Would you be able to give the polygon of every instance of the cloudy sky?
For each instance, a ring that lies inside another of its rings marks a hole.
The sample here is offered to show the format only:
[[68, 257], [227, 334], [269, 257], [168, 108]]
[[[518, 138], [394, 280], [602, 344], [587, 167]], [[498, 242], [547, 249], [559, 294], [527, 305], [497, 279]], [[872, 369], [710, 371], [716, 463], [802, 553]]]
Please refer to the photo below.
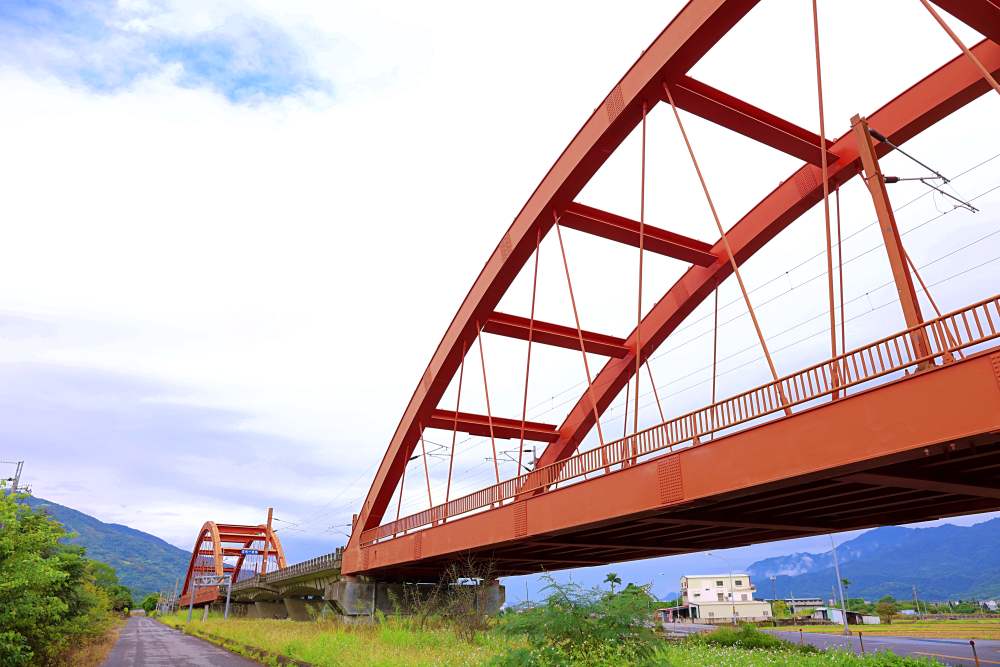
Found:
[[[26, 459], [26, 476], [39, 496], [161, 536], [186, 549], [202, 521], [257, 522], [274, 505], [287, 549], [296, 561], [338, 546], [434, 347], [483, 263], [535, 185], [591, 111], [679, 8], [681, 2], [587, 3], [323, 3], [304, 0], [8, 0], [0, 4], [0, 124], [4, 128], [0, 167], [0, 459]], [[982, 209], [974, 215], [915, 184], [892, 190], [906, 244], [943, 309], [958, 307], [998, 291], [1000, 143], [994, 128], [1000, 100], [993, 94], [977, 101], [908, 144], [908, 150], [954, 179], [951, 190]], [[821, 1], [828, 135], [841, 136], [854, 112], [869, 113], [955, 54], [955, 47], [915, 2], [878, 3]], [[818, 129], [809, 3], [765, 0], [692, 71], [694, 76], [813, 130]], [[746, 265], [745, 274], [781, 373], [815, 362], [826, 351], [822, 209], [817, 206]], [[842, 189], [847, 337], [855, 345], [902, 328], [869, 200], [856, 179]], [[796, 160], [690, 117], [684, 118], [725, 225], [730, 225], [797, 166]], [[632, 330], [635, 304], [635, 252], [568, 231], [566, 240], [584, 327], [618, 335]], [[714, 228], [668, 108], [649, 114], [648, 222], [713, 242]], [[658, 353], [652, 367], [666, 410], [675, 414], [708, 401], [710, 312], [703, 307]], [[727, 394], [762, 382], [767, 373], [734, 284], [720, 288], [720, 391]], [[580, 356], [554, 349], [534, 358], [529, 416], [558, 424], [581, 388]], [[639, 140], [633, 135], [585, 190], [580, 200], [636, 218], [639, 204]], [[494, 412], [519, 416], [524, 344], [485, 336]], [[556, 247], [547, 238], [540, 253], [539, 319], [572, 324]], [[491, 481], [488, 441], [462, 438], [455, 453], [458, 489], [471, 489]], [[684, 269], [677, 261], [649, 257], [643, 298], [647, 309]], [[794, 549], [825, 549], [819, 538], [739, 550], [730, 556], [738, 564]], [[432, 484], [441, 495], [451, 435], [430, 432]], [[402, 502], [404, 513], [427, 505], [420, 468], [413, 462]], [[634, 566], [637, 578], [696, 566], [687, 556]], [[526, 315], [531, 280], [520, 276], [501, 308]], [[463, 389], [463, 409], [483, 412], [481, 376]], [[902, 176], [924, 175], [918, 166], [890, 155], [884, 169]], [[622, 429], [621, 405], [606, 413], [606, 430]], [[656, 411], [644, 386], [642, 421], [650, 424]]]

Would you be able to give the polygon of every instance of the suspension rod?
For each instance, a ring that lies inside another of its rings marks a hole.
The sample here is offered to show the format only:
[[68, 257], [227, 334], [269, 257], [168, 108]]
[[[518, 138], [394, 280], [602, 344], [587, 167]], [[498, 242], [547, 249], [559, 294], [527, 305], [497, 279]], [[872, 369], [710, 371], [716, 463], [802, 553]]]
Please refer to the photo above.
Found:
[[580, 344], [580, 348], [587, 381], [587, 390], [591, 403], [600, 445], [602, 461], [605, 465], [606, 472], [609, 472], [606, 453], [603, 448], [605, 444], [595, 397], [593, 393], [592, 379], [587, 358], [578, 312], [573, 291], [569, 269], [560, 227], [558, 214], [553, 210], [554, 225], [556, 230], [565, 272], [573, 312]]
[[434, 507], [431, 490], [427, 457], [422, 424], [418, 424], [418, 428], [420, 432], [420, 441], [422, 453], [423, 464], [429, 505], [430, 508]]
[[[817, 91], [820, 133], [820, 142], [821, 178], [823, 186], [823, 196], [828, 286], [828, 303], [831, 347], [830, 358], [835, 360], [837, 353], [836, 321], [833, 270], [831, 219], [829, 201], [829, 188], [827, 151], [824, 145], [826, 137], [819, 27], [817, 0], [812, 0], [812, 11]], [[839, 375], [836, 364], [831, 364], [832, 383], [835, 388], [839, 386]], [[838, 400], [839, 392], [835, 389], [831, 395], [831, 400]]]
[[464, 372], [464, 363], [467, 352], [465, 344], [463, 342], [462, 351], [462, 360], [460, 366], [459, 378], [457, 388], [456, 405], [452, 435], [452, 442], [449, 462], [448, 477], [446, 486], [445, 507], [445, 520], [447, 517], [447, 511], [450, 498], [450, 492], [458, 429], [458, 418], [460, 407], [460, 403]]
[[[718, 230], [721, 236], [721, 240], [730, 262], [752, 321], [774, 382], [778, 382], [778, 375], [773, 361], [751, 302], [726, 234], [717, 212], [680, 117], [669, 88], [666, 83], [662, 83], [664, 89], [696, 172]], [[779, 383], [777, 390], [784, 407], [785, 414], [789, 416], [793, 413], [787, 405], [787, 398]]]
[[940, 15], [927, 0], [919, 0], [941, 27], [978, 69], [984, 78], [999, 95], [1000, 93], [1000, 85], [981, 62], [968, 48], [955, 32], [951, 29]]
[[529, 325], [527, 355], [522, 408], [521, 433], [518, 457], [518, 474], [520, 474], [523, 467], [523, 458], [525, 435], [526, 412], [527, 408], [532, 346], [537, 289], [537, 285], [541, 231], [540, 226], [536, 232], [536, 243]]
[[499, 473], [495, 440], [489, 394], [484, 354], [482, 340], [482, 332], [478, 320], [476, 326], [478, 332], [477, 338], [481, 363], [487, 412], [490, 434], [490, 438], [493, 456], [493, 461], [495, 472], [496, 483], [499, 484]]
[[[646, 162], [647, 106], [645, 101], [642, 106], [641, 137], [641, 162], [640, 195], [639, 237], [638, 258], [638, 275], [635, 364], [635, 385], [633, 409], [633, 434], [638, 432], [640, 381], [640, 369], [642, 361], [641, 346], [642, 304], [643, 268], [645, 226], [645, 196]], [[635, 446], [634, 439], [630, 444], [630, 448]]]

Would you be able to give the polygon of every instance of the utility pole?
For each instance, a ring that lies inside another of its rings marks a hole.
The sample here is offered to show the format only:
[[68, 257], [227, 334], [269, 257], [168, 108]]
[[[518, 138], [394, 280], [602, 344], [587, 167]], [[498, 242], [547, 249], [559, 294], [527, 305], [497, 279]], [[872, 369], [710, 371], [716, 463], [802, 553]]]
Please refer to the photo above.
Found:
[[844, 628], [844, 635], [851, 635], [848, 625], [848, 621], [846, 603], [843, 586], [843, 580], [841, 576], [835, 542], [832, 533], [830, 536], [832, 551], [832, 555], [835, 568], [835, 572], [840, 593]]
[[270, 540], [270, 536], [272, 528], [273, 511], [273, 507], [269, 507], [267, 513], [267, 520], [264, 544], [263, 555], [261, 561], [260, 574], [263, 575], [267, 573], [267, 561], [269, 553]]
[[732, 622], [734, 626], [737, 624], [737, 618], [735, 601], [733, 572], [730, 562], [717, 554], [710, 551], [706, 553], [721, 560], [725, 564], [728, 569], [729, 574], [728, 587], [728, 593], [731, 604], [732, 618]]
[[777, 600], [776, 595], [776, 575], [770, 575], [769, 579], [771, 583], [772, 591], [772, 617], [774, 613], [774, 602]]
[[914, 603], [915, 605], [915, 610], [919, 619], [922, 617], [918, 599], [917, 590], [914, 584], [912, 587]]
[[863, 178], [871, 195], [880, 227], [907, 328], [912, 329], [909, 335], [915, 357], [926, 359], [918, 365], [923, 370], [930, 363], [926, 360], [930, 353], [931, 349], [923, 328], [919, 328], [924, 322], [911, 276], [906, 264], [905, 254], [885, 185], [885, 179], [882, 173], [866, 119], [856, 114], [851, 120], [857, 143], [864, 173]]
[[29, 486], [21, 486], [20, 481], [25, 461], [21, 460], [22, 461], [0, 461], [0, 463], [15, 466], [15, 471], [13, 476], [4, 480], [12, 483], [10, 493], [25, 493], [30, 494], [31, 490]]

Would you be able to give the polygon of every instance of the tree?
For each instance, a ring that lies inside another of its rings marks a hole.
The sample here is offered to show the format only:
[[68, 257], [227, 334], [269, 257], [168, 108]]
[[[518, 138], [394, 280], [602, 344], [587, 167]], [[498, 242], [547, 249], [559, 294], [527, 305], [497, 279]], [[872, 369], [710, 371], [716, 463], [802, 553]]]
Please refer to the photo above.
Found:
[[776, 600], [771, 603], [773, 618], [784, 618], [789, 617], [789, 609], [787, 603], [782, 600]]
[[82, 548], [60, 543], [68, 535], [62, 526], [43, 512], [37, 512], [17, 501], [23, 496], [8, 494], [0, 483], [0, 629], [0, 665], [7, 667], [50, 662], [76, 637], [98, 634], [106, 629], [110, 620], [111, 599], [95, 582]]
[[622, 579], [614, 572], [609, 572], [604, 579], [604, 583], [608, 583], [610, 586], [611, 593], [614, 594], [616, 585], [621, 585]]
[[147, 615], [151, 615], [157, 608], [159, 601], [159, 595], [155, 593], [150, 593], [141, 601], [141, 606], [145, 611]]
[[879, 601], [876, 605], [876, 612], [882, 622], [887, 624], [891, 624], [892, 620], [898, 613], [898, 608], [892, 598], [887, 596], [888, 599], [884, 598]]
[[87, 564], [87, 572], [95, 585], [107, 594], [111, 602], [111, 607], [115, 612], [123, 613], [134, 607], [133, 601], [130, 589], [120, 584], [117, 573], [111, 566], [101, 562], [90, 560]]

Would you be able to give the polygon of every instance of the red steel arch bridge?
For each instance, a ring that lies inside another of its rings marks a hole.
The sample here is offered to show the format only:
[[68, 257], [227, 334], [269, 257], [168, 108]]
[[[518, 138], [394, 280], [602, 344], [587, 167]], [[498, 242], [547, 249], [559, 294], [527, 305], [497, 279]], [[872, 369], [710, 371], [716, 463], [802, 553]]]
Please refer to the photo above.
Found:
[[[820, 23], [813, 3], [816, 87], [796, 94], [814, 96], [820, 118], [818, 134], [692, 77], [691, 69], [759, 3], [755, 0], [690, 0], [629, 69], [566, 147], [501, 238], [449, 325], [407, 405], [353, 525], [339, 574], [394, 582], [434, 579], [454, 559], [469, 554], [493, 561], [499, 576], [592, 565], [1000, 509], [1000, 301], [994, 272], [973, 302], [942, 313], [902, 243], [880, 159], [983, 95], [1000, 95], [1000, 4], [993, 0], [913, 0], [913, 8], [954, 42], [955, 56], [876, 108], [858, 110], [844, 136], [829, 137], [825, 131]], [[769, 381], [729, 396], [715, 396], [704, 406], [675, 415], [655, 396], [659, 419], [639, 425], [640, 382], [657, 391], [648, 360], [725, 279], [735, 282], [753, 325], [754, 343], [768, 364]], [[777, 369], [739, 269], [811, 208], [822, 206], [826, 241], [825, 306], [829, 313], [829, 352], [819, 362], [790, 373]], [[868, 215], [874, 213], [905, 328], [848, 350], [844, 333], [842, 273], [835, 268], [832, 211], [837, 190], [857, 177], [863, 181]], [[722, 220], [684, 120], [696, 116], [792, 157], [799, 166], [735, 222]], [[623, 337], [588, 330], [573, 287], [575, 273], [600, 269], [573, 264], [562, 241], [568, 229], [635, 250], [638, 289], [633, 330]], [[646, 221], [646, 126], [658, 106], [684, 139], [675, 164], [696, 174], [706, 217], [718, 234], [708, 243]], [[564, 348], [578, 354], [585, 380], [561, 424], [527, 419], [532, 353], [543, 347]], [[626, 139], [641, 135], [640, 215], [636, 218], [584, 204], [578, 195]], [[525, 365], [508, 371], [524, 380], [520, 414], [495, 414], [482, 345], [484, 334], [521, 341]], [[541, 321], [533, 308], [542, 241], [559, 249], [557, 264], [574, 317], [571, 325]], [[455, 474], [456, 433], [486, 438], [492, 448], [492, 483], [471, 491]], [[655, 300], [642, 302], [643, 259], [654, 255], [685, 265], [680, 277]], [[425, 430], [448, 432], [446, 488], [432, 497]], [[424, 510], [402, 514], [402, 485], [410, 461], [428, 494]], [[519, 275], [533, 285], [530, 311], [519, 313], [500, 311], [501, 301]], [[601, 424], [607, 409], [627, 391], [624, 437], [613, 437]], [[497, 439], [518, 443], [517, 475], [501, 477]], [[481, 413], [462, 408], [462, 386], [482, 381], [486, 410]], [[958, 20], [984, 36], [968, 45], [952, 30]], [[522, 455], [533, 446], [541, 450], [535, 462]]]
[[[903, 247], [878, 159], [982, 95], [1000, 93], [1000, 6], [994, 0], [914, 0], [913, 6], [954, 39], [956, 56], [880, 107], [854, 117], [850, 131], [837, 138], [824, 136], [819, 23], [814, 9], [817, 88], [821, 130], [819, 135], [691, 77], [690, 69], [759, 3], [754, 0], [691, 0], [614, 87], [561, 154], [498, 243], [451, 322], [412, 395], [356, 519], [343, 558], [343, 574], [394, 579], [433, 576], [460, 553], [488, 557], [504, 575], [590, 565], [1000, 508], [997, 473], [1000, 469], [1000, 312], [995, 276], [983, 299], [948, 314], [917, 299], [922, 280]], [[601, 415], [630, 383], [646, 382], [647, 360], [724, 279], [737, 279], [771, 372], [771, 382], [640, 429], [636, 389], [631, 432], [614, 440], [601, 430]], [[738, 268], [817, 203], [826, 205], [831, 349], [827, 360], [790, 374], [778, 375]], [[708, 244], [649, 223], [579, 203], [575, 198], [625, 139], [641, 127], [644, 158], [646, 120], [655, 105], [670, 106], [688, 152], [677, 156], [697, 172], [719, 239]], [[907, 329], [855, 349], [844, 349], [837, 327], [829, 211], [833, 192], [856, 176], [865, 180], [880, 227]], [[561, 424], [536, 423], [522, 414], [492, 414], [486, 386], [486, 414], [473, 414], [441, 402], [449, 385], [478, 377], [483, 333], [525, 341], [525, 392], [529, 383], [531, 347], [556, 346], [579, 351], [588, 381]], [[637, 248], [640, 296], [644, 254], [664, 255], [689, 267], [653, 305], [639, 302], [637, 322], [629, 336], [617, 337], [583, 329], [563, 240], [566, 228]], [[801, 165], [729, 228], [719, 218], [679, 111], [697, 116], [801, 160]], [[419, 512], [394, 518], [391, 505], [410, 459], [422, 458], [426, 475], [426, 428], [489, 437], [494, 447], [495, 483], [470, 493], [450, 494], [457, 484], [450, 466], [444, 498]], [[537, 271], [538, 250], [543, 239], [559, 245], [575, 326], [540, 321], [531, 313], [499, 312], [498, 306], [519, 273]], [[536, 465], [504, 480], [496, 464], [497, 438], [544, 445]], [[966, 46], [951, 29], [956, 18], [986, 37]], [[581, 452], [586, 435], [596, 432], [597, 445]]]

